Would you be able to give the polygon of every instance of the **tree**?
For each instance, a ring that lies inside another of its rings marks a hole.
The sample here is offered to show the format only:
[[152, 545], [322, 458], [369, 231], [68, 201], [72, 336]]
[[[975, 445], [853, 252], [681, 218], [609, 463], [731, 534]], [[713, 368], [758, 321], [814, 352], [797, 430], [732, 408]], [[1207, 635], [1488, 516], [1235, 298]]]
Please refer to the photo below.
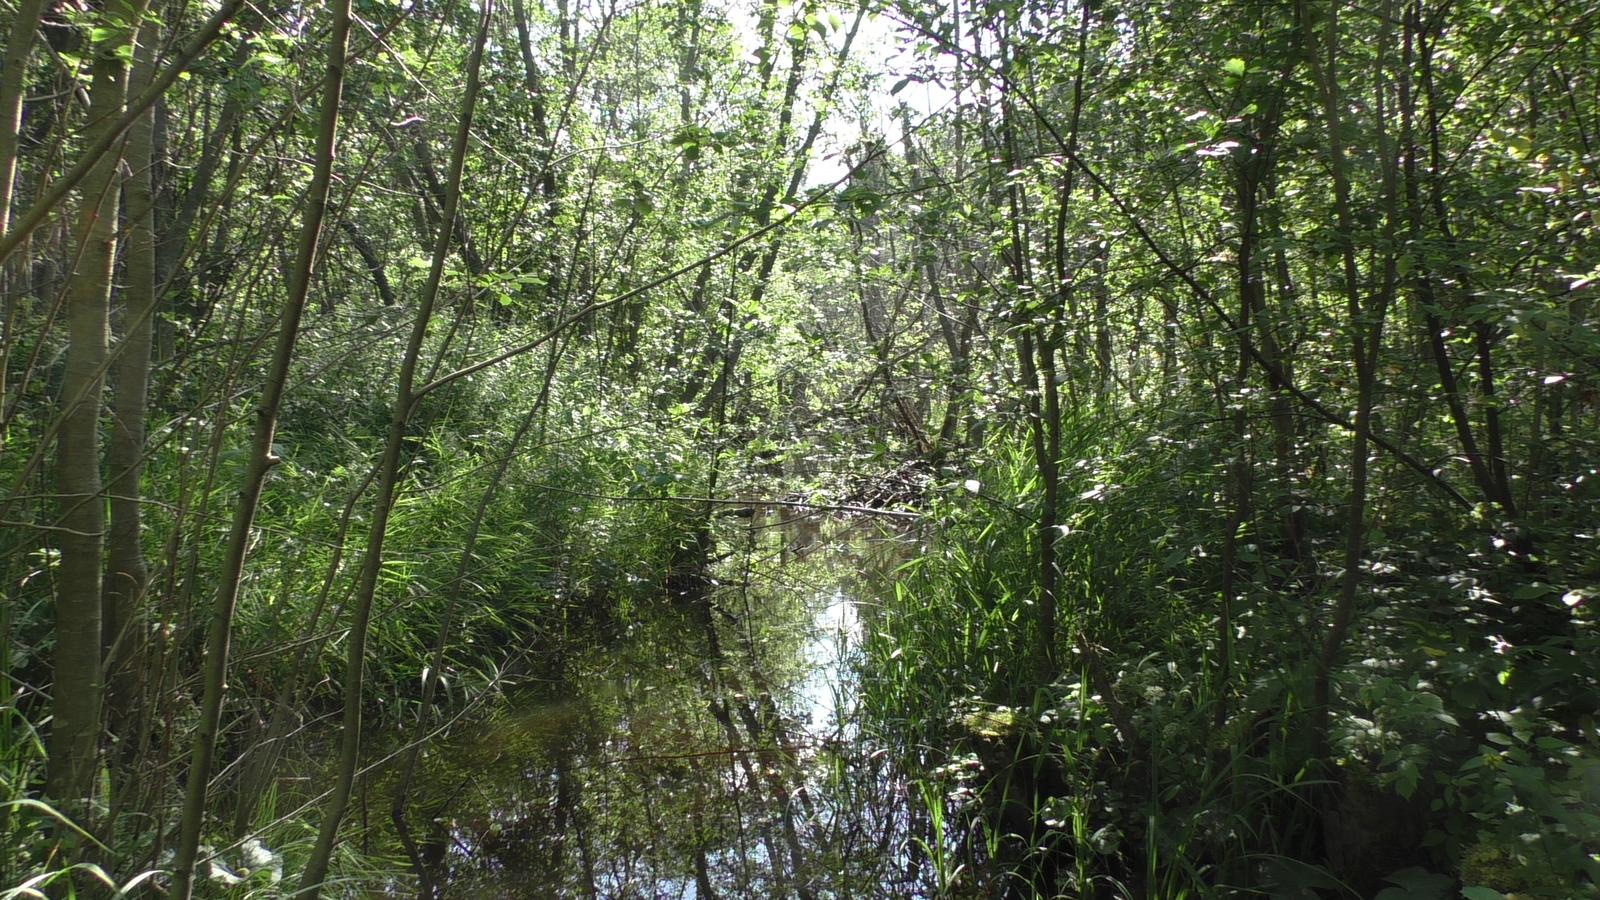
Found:
[[[112, 270], [117, 248], [121, 150], [103, 153], [81, 182], [82, 199], [76, 216], [76, 255], [66, 289], [70, 335], [56, 461], [60, 561], [56, 605], [55, 701], [51, 739], [50, 795], [79, 815], [90, 816], [97, 769], [104, 683], [101, 675], [103, 562], [105, 517], [100, 470], [101, 399], [108, 356]], [[85, 136], [91, 144], [116, 128], [125, 108], [130, 53], [144, 13], [144, 2], [109, 3], [100, 13], [90, 45], [93, 77]]]

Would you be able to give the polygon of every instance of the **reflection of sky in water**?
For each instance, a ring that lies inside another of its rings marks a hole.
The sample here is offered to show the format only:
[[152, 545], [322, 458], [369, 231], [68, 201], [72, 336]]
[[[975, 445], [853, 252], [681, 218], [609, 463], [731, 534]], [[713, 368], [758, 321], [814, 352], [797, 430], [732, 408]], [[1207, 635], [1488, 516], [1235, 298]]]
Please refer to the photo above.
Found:
[[805, 649], [806, 675], [798, 687], [799, 696], [809, 715], [806, 730], [814, 736], [837, 735], [845, 738], [853, 735], [854, 699], [850, 678], [853, 656], [860, 643], [860, 625], [854, 599], [836, 587], [832, 592], [818, 598], [823, 604], [813, 620], [813, 633]]
[[725, 591], [711, 607], [664, 606], [638, 618], [619, 644], [572, 648], [561, 671], [476, 740], [466, 742], [447, 782], [434, 785], [432, 802], [454, 826], [445, 895], [450, 900], [693, 898], [784, 898], [876, 896], [889, 881], [908, 884], [907, 819], [904, 787], [882, 756], [857, 743], [861, 735], [856, 677], [864, 632], [856, 590], [810, 566], [825, 559], [818, 553], [795, 578], [770, 578], [760, 591]]

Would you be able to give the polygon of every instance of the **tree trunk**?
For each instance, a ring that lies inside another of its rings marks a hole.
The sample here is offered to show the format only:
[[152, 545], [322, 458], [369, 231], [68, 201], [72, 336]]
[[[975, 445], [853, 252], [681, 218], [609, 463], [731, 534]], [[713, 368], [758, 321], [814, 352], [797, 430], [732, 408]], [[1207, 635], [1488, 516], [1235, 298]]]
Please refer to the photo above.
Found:
[[1349, 490], [1344, 537], [1344, 567], [1330, 621], [1318, 648], [1312, 702], [1320, 740], [1324, 742], [1331, 698], [1331, 674], [1350, 629], [1361, 580], [1361, 561], [1365, 546], [1371, 416], [1375, 395], [1376, 365], [1386, 309], [1396, 277], [1393, 234], [1396, 217], [1396, 166], [1383, 131], [1386, 33], [1380, 38], [1377, 61], [1377, 111], [1378, 153], [1382, 170], [1385, 228], [1382, 281], [1365, 305], [1362, 300], [1361, 278], [1356, 259], [1355, 228], [1350, 199], [1351, 185], [1345, 165], [1345, 148], [1342, 137], [1341, 103], [1337, 68], [1337, 9], [1326, 9], [1324, 46], [1319, 49], [1308, 8], [1302, 4], [1299, 11], [1306, 28], [1308, 56], [1323, 106], [1345, 297], [1357, 386], [1356, 410], [1353, 419]]
[[[49, 753], [49, 794], [72, 815], [86, 815], [96, 779], [98, 739], [103, 698], [101, 613], [105, 510], [100, 471], [99, 428], [108, 340], [113, 263], [116, 257], [120, 152], [103, 153], [80, 183], [83, 192], [76, 225], [78, 254], [67, 289], [69, 346], [62, 389], [63, 413], [58, 435], [57, 472], [60, 538], [56, 606], [57, 646], [53, 687], [53, 717]], [[144, 3], [126, 0], [97, 17], [109, 34], [94, 47], [95, 62], [86, 135], [91, 146], [109, 129], [117, 128], [127, 94], [127, 67], [122, 54], [130, 43]]]
[[333, 7], [326, 80], [319, 121], [314, 172], [274, 352], [257, 410], [253, 442], [231, 526], [208, 635], [201, 717], [195, 736], [174, 867], [172, 895], [179, 900], [192, 897], [194, 872], [205, 813], [211, 765], [218, 733], [230, 650], [232, 620], [256, 509], [268, 471], [279, 461], [272, 451], [275, 427], [311, 279], [332, 176], [339, 107], [346, 62], [345, 51], [350, 23], [349, 0], [337, 0]]
[[396, 305], [397, 298], [388, 280], [385, 265], [370, 242], [350, 219], [341, 219], [339, 225], [361, 257], [385, 308]]
[[45, 0], [22, 0], [13, 19], [3, 62], [0, 66], [0, 234], [6, 233], [10, 225], [10, 212], [16, 172], [18, 144], [28, 56], [45, 6]]
[[[419, 303], [401, 367], [383, 456], [379, 466], [379, 480], [363, 563], [353, 601], [345, 679], [343, 734], [336, 780], [323, 815], [317, 841], [300, 880], [299, 893], [303, 900], [317, 900], [325, 879], [359, 764], [366, 638], [382, 562], [386, 532], [399, 478], [400, 459], [413, 406], [418, 398], [415, 388], [416, 371], [448, 258], [461, 195], [461, 180], [480, 81], [479, 72], [494, 4], [485, 1], [467, 71], [467, 84], [447, 177], [443, 209], [428, 278]], [[348, 0], [341, 0], [339, 18], [348, 27]], [[337, 59], [342, 67], [342, 46]]]
[[[148, 567], [142, 548], [141, 480], [145, 447], [145, 423], [150, 373], [152, 322], [157, 297], [153, 178], [153, 110], [148, 111], [130, 128], [126, 156], [129, 173], [123, 182], [128, 228], [128, 247], [124, 254], [123, 296], [125, 300], [122, 343], [114, 372], [114, 406], [109, 455], [110, 526], [102, 621], [111, 732], [122, 740], [124, 752], [138, 752], [127, 739], [138, 728], [136, 712], [142, 704], [141, 682], [147, 629], [136, 621], [148, 580]], [[134, 89], [142, 89], [153, 78], [160, 31], [160, 18], [151, 15], [142, 27], [132, 79]]]
[[[75, 188], [82, 188], [84, 196], [90, 196], [84, 182], [95, 175], [126, 130], [142, 113], [156, 102], [222, 33], [244, 0], [224, 0], [222, 5], [153, 83], [124, 106], [119, 104], [119, 115], [103, 123], [95, 121], [85, 133], [85, 146], [76, 164], [42, 190], [31, 207], [16, 219], [0, 239], [0, 262], [17, 250], [33, 231], [50, 218], [53, 211]], [[125, 72], [126, 65], [119, 59], [116, 64]], [[135, 5], [142, 9], [145, 2], [138, 0]]]

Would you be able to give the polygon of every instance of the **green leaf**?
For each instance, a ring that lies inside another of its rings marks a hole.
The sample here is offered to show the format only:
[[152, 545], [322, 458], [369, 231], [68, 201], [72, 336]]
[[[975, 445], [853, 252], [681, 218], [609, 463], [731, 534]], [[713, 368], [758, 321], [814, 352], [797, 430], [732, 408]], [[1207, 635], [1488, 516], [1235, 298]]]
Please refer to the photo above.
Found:
[[1115, 852], [1120, 843], [1122, 833], [1113, 825], [1108, 824], [1095, 831], [1089, 838], [1088, 842], [1090, 846], [1096, 853], [1109, 855]]
[[1314, 866], [1286, 857], [1270, 857], [1263, 864], [1263, 873], [1266, 877], [1268, 894], [1275, 900], [1296, 900], [1314, 895], [1316, 889], [1339, 890], [1342, 883], [1321, 866]]
[[848, 187], [839, 193], [838, 201], [853, 205], [857, 213], [861, 215], [872, 215], [882, 208], [884, 204], [884, 197], [877, 192], [861, 186], [857, 185]]
[[1410, 867], [1386, 876], [1385, 880], [1399, 886], [1395, 888], [1387, 888], [1378, 894], [1377, 900], [1445, 900], [1453, 881], [1451, 877], [1431, 872], [1419, 867]]
[[[1415, 792], [1420, 775], [1417, 765], [1413, 760], [1406, 759], [1401, 761], [1397, 769], [1395, 787], [1400, 796], [1405, 799], [1410, 799]], [[1395, 881], [1397, 876], [1391, 876], [1388, 880]]]
[[1246, 64], [1244, 60], [1239, 58], [1230, 58], [1223, 64], [1224, 71], [1233, 76], [1238, 77], [1242, 77], [1246, 71]]
[[687, 126], [675, 133], [669, 143], [673, 146], [679, 146], [696, 145], [708, 142], [713, 138], [710, 130], [700, 126]]
[[1461, 893], [1465, 900], [1506, 900], [1505, 895], [1499, 891], [1486, 886], [1468, 886], [1462, 888]]

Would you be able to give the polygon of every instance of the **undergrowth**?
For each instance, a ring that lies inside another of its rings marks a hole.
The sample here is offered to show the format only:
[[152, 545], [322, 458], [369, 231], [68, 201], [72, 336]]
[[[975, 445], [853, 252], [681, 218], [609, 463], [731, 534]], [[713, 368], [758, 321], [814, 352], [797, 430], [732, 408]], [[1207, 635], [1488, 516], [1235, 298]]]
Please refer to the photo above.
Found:
[[[1594, 614], [1595, 563], [1569, 551], [1592, 503], [1541, 525], [1548, 560], [1536, 570], [1497, 550], [1492, 523], [1386, 497], [1369, 537], [1357, 621], [1331, 675], [1334, 693], [1324, 729], [1311, 702], [1317, 644], [1336, 589], [1341, 499], [1328, 484], [1258, 485], [1257, 509], [1293, 505], [1306, 513], [1307, 546], [1298, 556], [1273, 541], [1270, 516], [1243, 520], [1235, 537], [1232, 603], [1219, 602], [1228, 509], [1220, 438], [1182, 424], [1147, 431], [1090, 422], [1067, 432], [1076, 440], [1062, 455], [1064, 505], [1053, 522], [1040, 522], [1036, 469], [1019, 441], [998, 437], [989, 463], [948, 471], [932, 515], [938, 526], [924, 553], [903, 565], [890, 582], [891, 601], [869, 631], [863, 706], [887, 743], [914, 748], [929, 772], [921, 789], [943, 824], [944, 855], [963, 857], [938, 879], [942, 896], [1217, 898], [1238, 896], [1382, 898], [1589, 897], [1600, 876], [1600, 736], [1594, 717], [1600, 642]], [[1044, 525], [1056, 526], [1061, 588], [1054, 666], [1039, 659], [1034, 537]]]

